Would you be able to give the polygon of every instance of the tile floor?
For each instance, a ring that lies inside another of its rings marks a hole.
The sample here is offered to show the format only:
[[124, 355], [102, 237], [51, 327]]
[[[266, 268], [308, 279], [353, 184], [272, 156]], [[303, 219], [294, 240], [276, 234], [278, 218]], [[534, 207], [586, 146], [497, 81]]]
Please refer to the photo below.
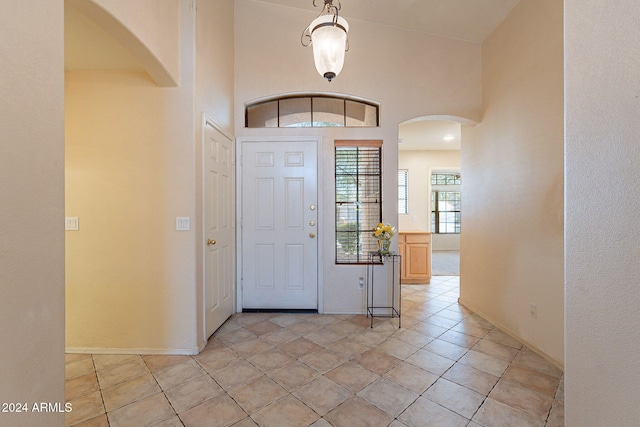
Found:
[[438, 276], [428, 285], [404, 285], [402, 291], [402, 329], [397, 329], [397, 319], [376, 318], [372, 330], [365, 315], [265, 314], [235, 314], [212, 336], [203, 352], [195, 356], [117, 355], [68, 354], [66, 358], [66, 399], [72, 403], [74, 410], [66, 415], [66, 426], [132, 426], [227, 426], [326, 427], [389, 426], [554, 427], [563, 425], [563, 373], [512, 338], [458, 304], [458, 277]]

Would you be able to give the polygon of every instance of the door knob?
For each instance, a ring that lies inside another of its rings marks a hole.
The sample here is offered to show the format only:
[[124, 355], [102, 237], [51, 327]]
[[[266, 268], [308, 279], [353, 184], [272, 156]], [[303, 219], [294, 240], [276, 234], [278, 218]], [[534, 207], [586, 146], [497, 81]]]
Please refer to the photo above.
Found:
[[211, 239], [207, 239], [207, 245], [212, 246], [210, 245], [214, 245], [216, 244], [216, 240]]
[[311, 238], [315, 238], [316, 234], [315, 236], [315, 233], [311, 232], [310, 234], [309, 232], [309, 237]]

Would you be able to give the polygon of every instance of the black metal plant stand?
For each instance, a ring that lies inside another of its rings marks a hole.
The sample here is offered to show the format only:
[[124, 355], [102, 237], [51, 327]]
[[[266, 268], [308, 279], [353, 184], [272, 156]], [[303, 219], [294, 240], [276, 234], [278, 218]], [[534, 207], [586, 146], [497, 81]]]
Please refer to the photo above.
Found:
[[[377, 251], [368, 253], [367, 274], [367, 281], [366, 279], [367, 289], [366, 295], [367, 301], [367, 317], [371, 316], [371, 327], [373, 327], [373, 317], [389, 317], [391, 318], [398, 317], [398, 327], [401, 328], [401, 290], [400, 283], [401, 261], [401, 255], [397, 253], [391, 252], [387, 254], [381, 254]], [[385, 262], [391, 262], [391, 274], [390, 283], [386, 284], [391, 286], [391, 306], [375, 306], [374, 299], [375, 273], [376, 267], [384, 266]]]

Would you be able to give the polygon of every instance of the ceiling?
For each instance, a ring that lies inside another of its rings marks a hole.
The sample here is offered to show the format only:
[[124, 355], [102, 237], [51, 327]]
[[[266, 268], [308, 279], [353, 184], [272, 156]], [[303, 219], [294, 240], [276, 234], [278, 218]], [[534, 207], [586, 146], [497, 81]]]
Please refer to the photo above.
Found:
[[[391, 1], [375, 0], [341, 0], [342, 5], [341, 14], [348, 20], [359, 20], [431, 34], [479, 43], [483, 41], [517, 4], [520, 0], [395, 0]], [[140, 65], [133, 56], [108, 34], [80, 12], [69, 6], [65, 6], [65, 70], [143, 70]], [[454, 122], [435, 120], [421, 120], [400, 125], [399, 130], [400, 150], [423, 150], [427, 149], [450, 150], [460, 149], [460, 124]], [[308, 10], [320, 13], [320, 8], [313, 7], [313, 0], [253, 0], [255, 1]], [[447, 135], [455, 137], [450, 141], [442, 140]], [[323, 4], [323, 0], [316, 0], [316, 4]]]
[[[349, 21], [351, 19], [376, 23], [452, 38], [479, 43], [483, 41], [520, 1], [517, 0], [385, 0], [334, 0], [334, 4], [341, 2], [340, 15]], [[313, 0], [253, 0], [266, 3], [270, 3], [302, 9], [313, 10], [320, 14], [320, 7], [313, 7]], [[323, 0], [315, 0], [318, 5], [324, 5]]]

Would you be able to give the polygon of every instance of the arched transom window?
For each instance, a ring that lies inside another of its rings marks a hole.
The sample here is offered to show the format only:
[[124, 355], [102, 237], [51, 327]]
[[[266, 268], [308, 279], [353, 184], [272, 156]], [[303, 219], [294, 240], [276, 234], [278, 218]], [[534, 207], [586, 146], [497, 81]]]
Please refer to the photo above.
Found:
[[245, 127], [252, 128], [295, 127], [375, 127], [379, 126], [379, 109], [377, 104], [343, 96], [325, 95], [297, 95], [293, 96], [284, 96], [254, 103], [247, 105], [245, 109]]

